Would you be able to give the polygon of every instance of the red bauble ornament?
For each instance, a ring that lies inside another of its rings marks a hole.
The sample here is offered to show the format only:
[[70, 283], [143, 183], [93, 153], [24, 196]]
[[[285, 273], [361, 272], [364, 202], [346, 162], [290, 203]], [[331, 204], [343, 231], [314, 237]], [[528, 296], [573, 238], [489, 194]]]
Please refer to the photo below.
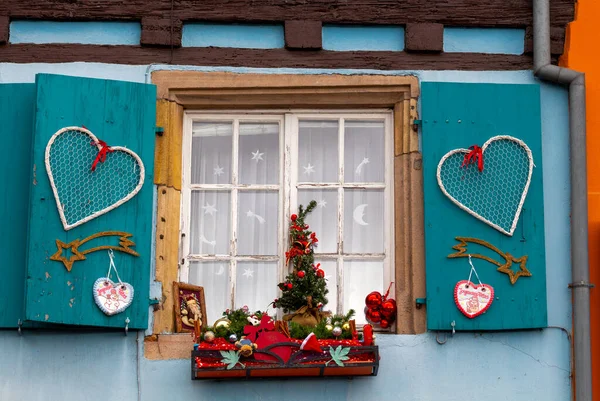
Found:
[[380, 327], [383, 328], [388, 328], [390, 326], [390, 322], [389, 321], [385, 319], [381, 319], [381, 321], [379, 323]]
[[298, 270], [297, 275], [300, 278], [304, 278], [305, 276], [305, 272], [303, 271], [299, 271]]
[[374, 291], [370, 293], [366, 297], [365, 301], [366, 305], [369, 309], [376, 309], [380, 307], [382, 303], [382, 295], [378, 291]]
[[383, 301], [380, 308], [381, 314], [383, 318], [389, 321], [389, 323], [392, 323], [395, 319], [397, 311], [397, 307], [396, 303], [394, 299], [388, 299], [384, 301]]
[[379, 323], [382, 319], [382, 317], [380, 311], [375, 309], [367, 309], [366, 314], [366, 318], [369, 322], [374, 323]]
[[288, 290], [291, 290], [293, 287], [292, 283], [287, 283], [286, 286]]
[[297, 215], [296, 214], [292, 214], [291, 216], [291, 220], [294, 221], [298, 220], [297, 219]]
[[325, 273], [322, 269], [318, 269], [316, 272], [317, 277], [319, 278], [323, 278], [325, 277]]

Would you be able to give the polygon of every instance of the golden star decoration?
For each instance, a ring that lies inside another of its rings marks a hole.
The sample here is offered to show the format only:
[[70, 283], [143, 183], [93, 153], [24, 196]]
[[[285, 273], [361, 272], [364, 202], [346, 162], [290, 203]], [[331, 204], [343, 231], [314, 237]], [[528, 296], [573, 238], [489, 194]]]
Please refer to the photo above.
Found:
[[[72, 268], [74, 262], [84, 260], [86, 259], [85, 255], [81, 253], [78, 249], [80, 244], [79, 240], [75, 240], [69, 243], [65, 243], [62, 241], [57, 239], [56, 242], [57, 247], [57, 251], [50, 258], [50, 260], [59, 261], [63, 263], [66, 269], [70, 272]], [[71, 250], [71, 256], [67, 259], [63, 254], [63, 250]]]
[[[511, 283], [514, 285], [517, 281], [519, 277], [530, 277], [532, 276], [531, 272], [527, 269], [526, 264], [528, 256], [523, 256], [519, 258], [515, 258], [510, 254], [506, 252], [506, 263], [498, 267], [497, 271], [508, 275]], [[512, 270], [512, 266], [513, 262], [519, 264], [519, 270], [515, 272]]]
[[[517, 258], [508, 253], [503, 252], [493, 245], [486, 241], [477, 238], [467, 237], [456, 237], [455, 239], [460, 243], [451, 247], [458, 252], [448, 255], [448, 258], [471, 257], [481, 259], [498, 266], [497, 271], [508, 275], [512, 285], [514, 285], [520, 277], [531, 277], [532, 273], [528, 269], [526, 265], [528, 259], [527, 255]], [[491, 250], [499, 255], [504, 259], [504, 264], [492, 258], [482, 254], [472, 254], [467, 252], [468, 243], [476, 244], [482, 246]], [[519, 263], [519, 270], [515, 272], [512, 268], [513, 263]]]
[[[135, 256], [140, 256], [137, 252], [130, 248], [135, 246], [135, 242], [131, 241], [132, 234], [118, 231], [107, 231], [94, 234], [82, 240], [76, 239], [68, 243], [64, 243], [62, 240], [56, 239], [57, 250], [50, 258], [50, 260], [62, 262], [67, 270], [70, 272], [74, 263], [86, 259], [86, 254], [102, 250], [111, 250], [126, 253]], [[119, 236], [119, 246], [109, 245], [103, 245], [80, 251], [78, 248], [87, 242], [100, 237], [109, 237], [112, 236]], [[63, 254], [63, 250], [70, 250], [71, 256], [67, 259]]]

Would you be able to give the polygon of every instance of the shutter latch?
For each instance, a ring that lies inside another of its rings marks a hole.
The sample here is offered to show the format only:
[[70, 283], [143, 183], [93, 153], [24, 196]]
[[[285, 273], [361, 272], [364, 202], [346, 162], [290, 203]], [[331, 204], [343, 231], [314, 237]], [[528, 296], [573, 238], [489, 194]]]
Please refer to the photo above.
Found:
[[416, 308], [419, 309], [424, 305], [426, 304], [426, 298], [416, 298]]

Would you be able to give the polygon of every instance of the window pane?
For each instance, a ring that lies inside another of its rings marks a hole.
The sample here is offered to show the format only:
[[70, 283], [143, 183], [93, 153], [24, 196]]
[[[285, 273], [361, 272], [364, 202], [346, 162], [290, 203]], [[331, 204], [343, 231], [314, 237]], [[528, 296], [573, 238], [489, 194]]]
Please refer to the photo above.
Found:
[[230, 254], [229, 246], [231, 226], [230, 195], [230, 191], [192, 191], [191, 196], [190, 248], [191, 254]]
[[383, 294], [383, 268], [384, 266], [382, 261], [369, 261], [356, 260], [352, 261], [344, 261], [343, 275], [344, 281], [344, 311], [347, 312], [350, 308], [356, 311], [356, 324], [363, 324], [367, 323], [364, 314], [365, 298], [371, 291], [378, 291]]
[[230, 307], [228, 286], [229, 284], [229, 262], [190, 262], [189, 281], [192, 284], [201, 286], [204, 288], [206, 304], [207, 319], [208, 325], [212, 325], [216, 319], [220, 318], [225, 310]]
[[344, 232], [343, 253], [384, 253], [384, 191], [380, 190], [346, 189], [344, 194], [345, 198], [344, 205]]
[[231, 122], [194, 122], [193, 126], [191, 166], [191, 184], [219, 184], [230, 183], [231, 177], [231, 156], [233, 127]]
[[262, 310], [266, 310], [268, 306], [277, 296], [277, 285], [278, 281], [277, 266], [277, 262], [238, 262], [237, 266], [235, 299], [235, 307], [240, 308], [247, 305], [251, 311]]
[[273, 255], [277, 254], [278, 239], [278, 192], [252, 191], [240, 191], [238, 205], [238, 231], [237, 235], [238, 245], [238, 255]]
[[344, 125], [345, 129], [344, 148], [344, 176], [345, 182], [384, 182], [385, 152], [384, 154], [385, 123], [382, 121], [346, 121]]
[[327, 296], [328, 300], [328, 304], [324, 308], [325, 311], [330, 311], [334, 314], [338, 313], [337, 312], [337, 260], [315, 260], [315, 264], [319, 263], [321, 264], [320, 268], [325, 271], [325, 276], [327, 283], [327, 287], [329, 291]]
[[278, 184], [279, 180], [279, 136], [280, 128], [278, 123], [240, 123], [239, 152], [239, 175], [241, 184]]
[[338, 121], [299, 121], [298, 147], [298, 182], [338, 182]]
[[335, 188], [334, 190], [298, 190], [298, 203], [306, 207], [312, 199], [317, 201], [318, 205], [308, 216], [305, 222], [310, 226], [310, 230], [316, 233], [319, 240], [318, 245], [315, 249], [315, 253], [337, 253], [338, 234], [337, 207], [337, 201], [338, 193]]

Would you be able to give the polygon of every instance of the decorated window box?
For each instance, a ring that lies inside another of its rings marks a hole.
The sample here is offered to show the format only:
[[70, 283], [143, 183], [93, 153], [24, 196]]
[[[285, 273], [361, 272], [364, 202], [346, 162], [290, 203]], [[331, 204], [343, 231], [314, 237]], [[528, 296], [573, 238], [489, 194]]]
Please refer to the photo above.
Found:
[[213, 379], [267, 377], [359, 376], [377, 376], [379, 361], [378, 347], [374, 343], [373, 327], [365, 324], [360, 334], [356, 329], [352, 310], [345, 315], [335, 315], [322, 320], [314, 326], [303, 325], [292, 321], [275, 321], [268, 314], [259, 312], [250, 313], [246, 307], [232, 311], [226, 311], [223, 318], [216, 321], [214, 325], [197, 333], [197, 342], [192, 353], [192, 379]]
[[317, 340], [321, 351], [313, 350], [301, 350], [302, 340], [291, 340], [287, 342], [275, 343], [254, 351], [252, 356], [247, 358], [241, 357], [235, 346], [224, 341], [212, 343], [201, 343], [192, 353], [192, 379], [262, 378], [271, 377], [365, 376], [377, 376], [379, 361], [378, 346], [366, 346], [356, 340]]

